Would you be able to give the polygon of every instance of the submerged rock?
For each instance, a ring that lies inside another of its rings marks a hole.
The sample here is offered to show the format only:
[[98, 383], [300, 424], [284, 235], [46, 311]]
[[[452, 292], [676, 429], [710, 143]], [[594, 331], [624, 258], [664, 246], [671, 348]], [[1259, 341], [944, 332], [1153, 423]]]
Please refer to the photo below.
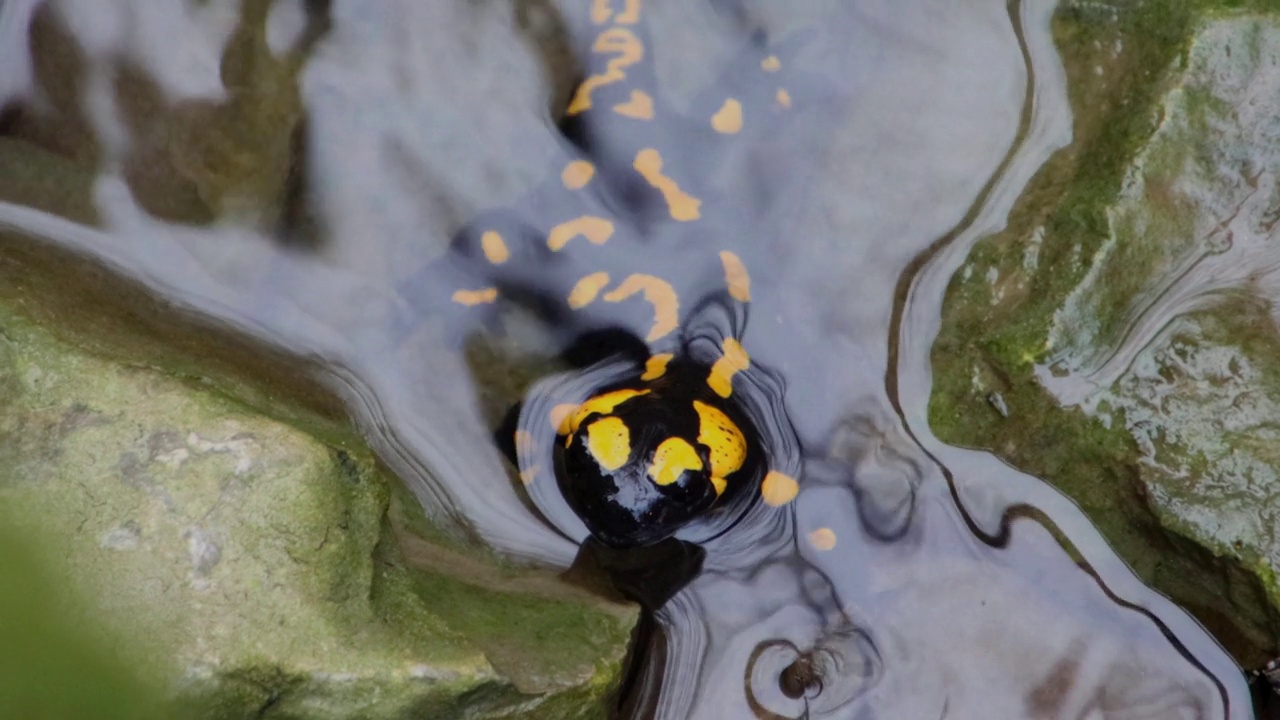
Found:
[[[1275, 319], [1266, 310], [1280, 295], [1275, 229], [1280, 216], [1280, 71], [1280, 19], [1247, 16], [1213, 20], [1198, 31], [1176, 82], [1161, 103], [1163, 121], [1130, 166], [1120, 195], [1109, 213], [1111, 236], [1096, 255], [1091, 270], [1054, 317], [1043, 384], [1062, 399], [1121, 424], [1139, 446], [1143, 477], [1155, 508], [1192, 536], [1224, 552], [1246, 548], [1272, 567], [1280, 567], [1280, 551], [1269, 509], [1280, 495], [1274, 446], [1280, 409], [1275, 387], [1277, 336]], [[1130, 273], [1124, 284], [1110, 279]]]
[[400, 718], [405, 717], [559, 717], [599, 715], [623, 654], [634, 617], [627, 608], [585, 599], [551, 577], [507, 567], [457, 544], [399, 533], [413, 518], [369, 459], [333, 449], [290, 427], [257, 416], [216, 393], [143, 367], [110, 362], [81, 353], [6, 311], [0, 315], [0, 509], [5, 525], [41, 542], [63, 593], [83, 598], [65, 606], [76, 628], [106, 628], [111, 653], [138, 676], [166, 688], [192, 717]]
[[[1077, 143], [1042, 170], [1006, 231], [978, 245], [965, 272], [952, 281], [944, 328], [934, 355], [939, 380], [931, 414], [940, 435], [951, 442], [986, 445], [1074, 495], [1140, 575], [1197, 615], [1245, 665], [1258, 665], [1280, 645], [1280, 589], [1274, 580], [1280, 559], [1274, 514], [1280, 492], [1280, 456], [1274, 448], [1280, 411], [1280, 338], [1273, 309], [1280, 296], [1276, 226], [1280, 213], [1280, 16], [1206, 13], [1185, 3], [1157, 10], [1081, 3], [1064, 7], [1056, 22], [1071, 82]], [[976, 408], [996, 391], [1006, 399], [1010, 414], [1029, 419], [1013, 433]], [[946, 362], [949, 351], [959, 351], [959, 362]]]

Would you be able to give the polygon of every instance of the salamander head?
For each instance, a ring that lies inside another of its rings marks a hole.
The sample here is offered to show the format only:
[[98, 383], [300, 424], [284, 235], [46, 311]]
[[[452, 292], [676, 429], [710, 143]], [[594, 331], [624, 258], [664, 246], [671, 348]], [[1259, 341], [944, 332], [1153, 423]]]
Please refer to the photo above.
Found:
[[706, 370], [686, 379], [679, 370], [658, 380], [600, 393], [579, 406], [568, 420], [557, 476], [565, 498], [595, 537], [613, 547], [649, 546], [672, 535], [683, 526], [739, 494], [755, 473], [760, 452], [755, 430], [732, 403], [711, 393], [703, 380]]

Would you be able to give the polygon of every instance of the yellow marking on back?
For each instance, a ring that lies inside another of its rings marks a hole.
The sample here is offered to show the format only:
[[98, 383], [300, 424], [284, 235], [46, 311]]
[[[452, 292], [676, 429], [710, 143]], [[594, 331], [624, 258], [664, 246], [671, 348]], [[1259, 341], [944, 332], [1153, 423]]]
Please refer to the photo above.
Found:
[[683, 191], [673, 179], [662, 175], [663, 160], [657, 149], [647, 148], [638, 152], [634, 161], [634, 168], [649, 184], [662, 193], [667, 204], [672, 218], [683, 222], [699, 219], [701, 201]]
[[792, 501], [798, 493], [798, 484], [795, 479], [779, 471], [771, 470], [762, 481], [761, 488], [762, 500], [771, 507], [780, 507]]
[[742, 467], [746, 456], [746, 441], [744, 435], [734, 422], [721, 410], [705, 403], [695, 400], [692, 405], [699, 416], [699, 434], [696, 440], [710, 449], [711, 474], [714, 482], [716, 478], [725, 478]]
[[790, 108], [792, 104], [792, 100], [789, 94], [785, 89], [779, 88], [776, 94], [776, 102], [783, 108]]
[[750, 364], [750, 360], [745, 350], [739, 342], [732, 338], [726, 338], [723, 344], [723, 355], [713, 364], [707, 379], [708, 386], [722, 398], [729, 398], [732, 393], [732, 379], [735, 374], [748, 368]]
[[567, 299], [569, 307], [576, 310], [584, 307], [594, 301], [600, 290], [609, 284], [610, 280], [609, 275], [602, 271], [590, 274], [578, 280], [572, 289]]
[[673, 353], [662, 353], [650, 356], [646, 362], [645, 371], [641, 376], [641, 381], [649, 381], [657, 379], [661, 377], [665, 374], [668, 363], [673, 359]]
[[719, 255], [724, 268], [726, 285], [731, 297], [740, 302], [750, 302], [750, 278], [747, 270], [741, 259], [734, 253], [730, 251], [721, 251]]
[[807, 534], [807, 538], [811, 546], [820, 551], [828, 551], [833, 549], [837, 543], [837, 537], [834, 531], [826, 527], [821, 527]]
[[593, 0], [590, 13], [593, 24], [598, 25], [603, 25], [608, 22], [612, 15], [613, 11], [611, 5], [610, 0]]
[[563, 185], [570, 190], [577, 190], [586, 186], [594, 176], [595, 170], [593, 163], [582, 160], [576, 160], [567, 164], [561, 175]]
[[452, 298], [453, 302], [466, 306], [471, 306], [483, 304], [487, 304], [495, 302], [498, 296], [498, 290], [492, 287], [476, 290], [458, 290], [453, 293]]
[[761, 67], [765, 72], [776, 72], [782, 67], [779, 58], [774, 55], [770, 55], [762, 60]]
[[548, 418], [551, 425], [556, 431], [558, 435], [568, 435], [570, 432], [570, 420], [580, 405], [565, 403], [555, 405], [549, 412]]
[[593, 44], [593, 52], [600, 54], [611, 54], [617, 56], [609, 61], [603, 73], [591, 75], [579, 85], [565, 113], [571, 116], [579, 114], [592, 107], [592, 93], [598, 88], [621, 81], [626, 78], [625, 69], [641, 61], [644, 56], [644, 49], [642, 44], [631, 30], [619, 27], [611, 27], [601, 33]]
[[560, 224], [551, 229], [547, 242], [549, 248], [554, 251], [560, 251], [574, 238], [580, 235], [585, 237], [592, 244], [601, 245], [608, 241], [614, 232], [614, 223], [604, 218], [593, 216], [583, 216]]
[[641, 4], [642, 0], [628, 0], [623, 13], [617, 16], [615, 22], [622, 25], [628, 25], [635, 24], [639, 20]]
[[654, 322], [646, 338], [646, 342], [653, 342], [666, 336], [679, 326], [679, 302], [677, 294], [670, 284], [656, 276], [645, 274], [632, 274], [614, 289], [603, 296], [604, 301], [615, 303], [620, 302], [642, 291], [645, 300], [652, 304], [654, 311]]
[[609, 416], [593, 422], [587, 429], [587, 448], [601, 468], [610, 471], [614, 471], [625, 465], [631, 453], [629, 428], [620, 418]]
[[605, 415], [611, 412], [618, 406], [632, 398], [643, 395], [648, 394], [650, 390], [620, 389], [590, 398], [575, 408], [571, 415], [560, 425], [564, 430], [560, 435], [569, 435], [577, 431], [583, 422], [593, 413]]
[[[593, 0], [591, 11], [591, 21], [597, 25], [605, 25], [613, 15], [611, 0]], [[634, 24], [639, 18], [641, 0], [627, 0], [623, 13], [619, 14], [615, 20], [617, 24], [625, 25]]]
[[720, 110], [715, 113], [711, 119], [712, 128], [717, 132], [723, 134], [736, 134], [741, 130], [743, 123], [741, 104], [737, 99], [726, 99]]
[[504, 263], [509, 259], [510, 255], [509, 251], [501, 235], [494, 231], [487, 231], [482, 234], [481, 241], [483, 253], [489, 262], [496, 265]]
[[618, 104], [613, 107], [614, 112], [625, 117], [640, 120], [651, 120], [654, 116], [654, 103], [652, 97], [642, 90], [633, 89], [628, 101]]
[[704, 466], [694, 447], [684, 439], [677, 437], [669, 437], [658, 446], [653, 455], [653, 461], [648, 470], [648, 476], [656, 485], [665, 486], [676, 482], [686, 470], [701, 470]]

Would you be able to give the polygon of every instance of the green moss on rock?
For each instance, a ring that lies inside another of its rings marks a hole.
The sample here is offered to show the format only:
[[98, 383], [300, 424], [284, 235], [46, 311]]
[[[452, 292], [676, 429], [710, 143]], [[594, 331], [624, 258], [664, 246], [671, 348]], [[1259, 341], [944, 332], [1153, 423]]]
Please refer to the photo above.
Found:
[[[1102, 393], [1088, 411], [1059, 407], [1033, 374], [1070, 350], [1102, 354], [1129, 330], [1138, 298], [1151, 291], [1151, 277], [1183, 258], [1194, 224], [1206, 222], [1203, 213], [1174, 182], [1184, 167], [1200, 173], [1212, 160], [1202, 139], [1226, 109], [1212, 89], [1184, 79], [1195, 59], [1191, 43], [1206, 21], [1240, 17], [1238, 10], [1280, 10], [1274, 2], [1071, 2], [1059, 8], [1052, 28], [1066, 68], [1074, 122], [1074, 143], [1052, 157], [1031, 182], [1003, 231], [980, 242], [948, 288], [941, 333], [934, 347], [934, 391], [929, 408], [934, 433], [947, 442], [989, 448], [1022, 469], [1047, 479], [1075, 499], [1142, 578], [1190, 610], [1246, 665], [1255, 665], [1278, 652], [1280, 625], [1273, 575], [1259, 571], [1264, 545], [1216, 540], [1176, 508], [1174, 476], [1151, 465], [1152, 454], [1176, 449], [1162, 429], [1148, 445], [1130, 400]], [[1187, 321], [1202, 347], [1232, 347], [1255, 371], [1252, 388], [1271, 392], [1280, 344], [1258, 304], [1234, 302]], [[1179, 455], [1190, 478], [1210, 478], [1221, 469], [1202, 451]], [[1159, 369], [1153, 380], [1179, 387], [1174, 368]], [[997, 392], [1007, 408], [1006, 418], [989, 403]], [[1248, 448], [1249, 439], [1222, 435], [1239, 450]]]
[[[168, 689], [184, 715], [198, 718], [509, 717], [551, 701], [600, 708], [600, 689], [614, 681], [635, 614], [573, 591], [543, 571], [535, 594], [521, 593], [520, 579], [536, 571], [500, 566], [487, 553], [415, 539], [448, 561], [435, 568], [408, 563], [388, 513], [393, 492], [371, 457], [333, 450], [304, 433], [255, 415], [221, 396], [156, 372], [82, 354], [0, 305], [0, 510], [12, 528], [42, 540], [59, 584], [87, 601], [64, 608], [77, 625], [109, 629], [110, 652], [141, 678]], [[513, 587], [497, 588], [459, 578], [505, 578]]]

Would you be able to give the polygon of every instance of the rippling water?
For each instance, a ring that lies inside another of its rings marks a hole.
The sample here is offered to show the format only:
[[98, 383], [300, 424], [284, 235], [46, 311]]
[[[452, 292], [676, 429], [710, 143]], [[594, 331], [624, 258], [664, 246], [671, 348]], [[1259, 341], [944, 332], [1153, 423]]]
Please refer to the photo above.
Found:
[[[668, 309], [686, 333], [692, 307], [723, 280], [719, 251], [736, 253], [752, 279], [735, 329], [754, 366], [768, 369], [786, 385], [770, 428], [793, 439], [789, 468], [799, 486], [704, 543], [702, 572], [644, 623], [624, 713], [668, 717], [1251, 718], [1239, 669], [1187, 614], [1139, 583], [1069, 499], [985, 453], [942, 445], [929, 431], [930, 345], [938, 330], [943, 290], [975, 241], [1001, 227], [1018, 192], [1051, 152], [1071, 142], [1066, 83], [1048, 32], [1054, 3], [932, 0], [774, 2], [4, 2], [0, 4], [0, 103], [8, 107], [0, 149], [66, 178], [53, 194], [27, 184], [0, 203], [0, 227], [91, 258], [180, 306], [304, 358], [316, 359], [372, 445], [415, 491], [430, 515], [464, 523], [495, 549], [518, 558], [568, 568], [588, 533], [552, 487], [534, 480], [526, 489], [491, 436], [533, 380], [566, 369], [553, 352], [577, 331], [618, 324], [655, 335]], [[483, 332], [459, 304], [435, 299], [476, 280], [474, 266], [442, 262], [448, 244], [498, 230], [543, 311], [589, 270], [659, 277], [679, 301], [586, 302], [577, 312], [522, 313], [520, 304], [481, 304]], [[588, 75], [633, 52], [620, 27], [642, 48], [567, 137], [558, 121], [571, 94], [573, 57]], [[555, 254], [541, 240], [568, 218], [594, 217]], [[590, 160], [597, 174], [583, 193], [567, 167]]]

